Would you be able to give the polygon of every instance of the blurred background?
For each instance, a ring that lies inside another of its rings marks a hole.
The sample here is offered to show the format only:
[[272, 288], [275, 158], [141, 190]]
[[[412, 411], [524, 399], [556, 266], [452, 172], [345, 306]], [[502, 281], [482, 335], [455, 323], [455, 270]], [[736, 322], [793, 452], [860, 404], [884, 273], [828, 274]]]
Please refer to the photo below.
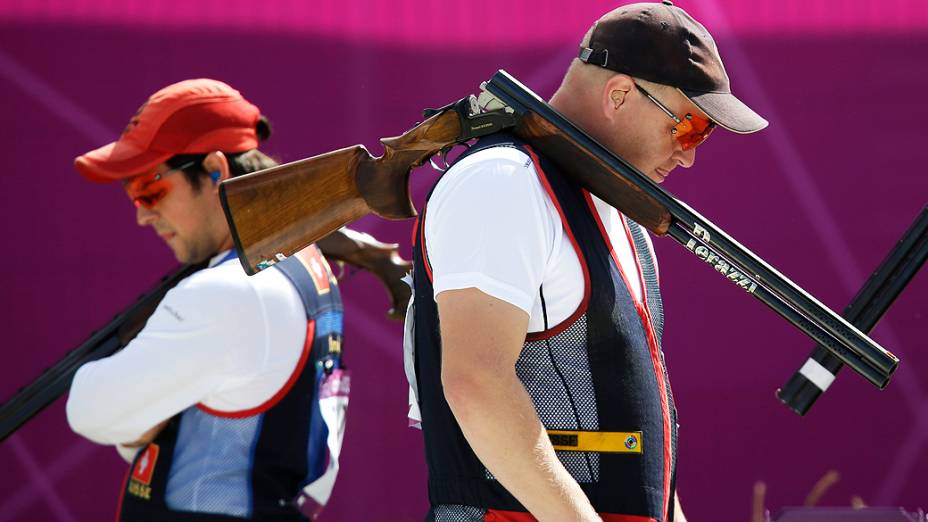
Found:
[[[400, 134], [421, 119], [422, 108], [441, 106], [477, 91], [478, 85], [502, 67], [545, 98], [552, 94], [589, 24], [617, 2], [509, 1], [221, 0], [0, 0], [0, 105], [4, 117], [0, 155], [6, 158], [0, 212], [8, 268], [0, 270], [0, 308], [4, 339], [0, 378], [0, 399], [5, 400], [72, 349], [176, 265], [171, 254], [152, 231], [135, 226], [133, 209], [119, 186], [87, 184], [72, 168], [73, 157], [115, 139], [149, 94], [175, 81], [198, 77], [220, 78], [238, 89], [270, 118], [275, 132], [263, 149], [285, 162], [361, 142], [379, 155], [378, 138]], [[928, 201], [928, 102], [928, 3], [923, 0], [679, 0], [716, 37], [737, 94], [772, 123], [767, 131], [744, 137], [718, 130], [700, 150], [694, 168], [676, 171], [664, 186], [835, 310], [841, 311]], [[928, 508], [928, 386], [920, 376], [928, 372], [925, 333], [928, 316], [928, 273], [919, 274], [872, 334], [903, 361], [888, 388], [881, 392], [847, 370], [803, 419], [782, 406], [773, 394], [804, 361], [813, 345], [803, 335], [669, 239], [656, 239], [667, 320], [663, 345], [680, 415], [679, 492], [689, 521], [748, 521], [754, 481], [766, 481], [768, 508], [801, 504], [814, 483], [831, 468], [843, 476], [820, 503], [846, 506], [856, 494], [868, 504]], [[354, 377], [342, 471], [323, 521], [421, 521], [427, 503], [421, 432], [406, 427], [407, 391], [401, 358], [401, 325], [386, 319], [387, 296], [373, 275], [348, 271], [345, 280], [347, 360]], [[61, 399], [0, 446], [0, 522], [111, 520], [126, 466], [112, 449], [97, 446], [69, 432]], [[387, 222], [368, 216], [354, 227], [399, 244], [408, 258], [411, 222]], [[432, 170], [418, 169], [411, 180], [417, 205], [436, 178]]]

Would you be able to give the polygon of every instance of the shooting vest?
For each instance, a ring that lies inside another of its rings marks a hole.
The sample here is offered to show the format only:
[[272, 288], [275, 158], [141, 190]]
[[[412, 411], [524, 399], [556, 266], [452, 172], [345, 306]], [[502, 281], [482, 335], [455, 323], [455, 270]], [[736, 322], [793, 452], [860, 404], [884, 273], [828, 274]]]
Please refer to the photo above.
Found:
[[[639, 274], [623, 274], [589, 193], [557, 172], [553, 164], [511, 135], [497, 134], [480, 140], [463, 157], [488, 147], [505, 146], [517, 148], [531, 157], [540, 181], [561, 215], [563, 228], [572, 243], [583, 269], [585, 290], [581, 306], [559, 325], [549, 325], [545, 316], [545, 331], [528, 334], [515, 369], [531, 398], [559, 458], [605, 520], [629, 522], [665, 521], [672, 518], [676, 453], [676, 413], [660, 347], [663, 315], [652, 254], [640, 226], [622, 216], [633, 244], [643, 282], [646, 306], [636, 305], [625, 279]], [[414, 236], [414, 368], [429, 474], [430, 511], [427, 521], [527, 521], [535, 519], [485, 468], [469, 446], [444, 397], [441, 384], [441, 349], [437, 309], [423, 227], [428, 214], [426, 205]], [[544, 311], [544, 287], [538, 289]]]
[[341, 365], [342, 305], [335, 279], [318, 249], [312, 246], [273, 266], [285, 274], [302, 299], [307, 319], [307, 336], [299, 362], [287, 383], [267, 402], [250, 410], [238, 412], [218, 412], [198, 403], [176, 416], [151, 444], [138, 453], [126, 478], [117, 519], [128, 522], [256, 520], [297, 521], [316, 516], [328, 497], [338, 469], [338, 459], [349, 385], [347, 373]]

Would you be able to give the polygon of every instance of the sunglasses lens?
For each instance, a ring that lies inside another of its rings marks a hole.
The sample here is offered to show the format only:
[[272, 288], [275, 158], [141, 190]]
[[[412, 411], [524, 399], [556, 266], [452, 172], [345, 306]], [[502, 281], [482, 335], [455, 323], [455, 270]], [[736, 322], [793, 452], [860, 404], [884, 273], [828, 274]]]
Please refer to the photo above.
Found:
[[170, 187], [166, 181], [158, 174], [152, 172], [152, 174], [137, 176], [126, 182], [125, 189], [136, 208], [143, 207], [147, 209], [151, 209], [166, 196]]
[[680, 143], [683, 150], [689, 150], [701, 144], [709, 135], [715, 127], [714, 123], [706, 119], [688, 114], [675, 128], [677, 132], [674, 135], [675, 139]]
[[151, 209], [166, 195], [166, 191], [159, 191], [148, 193], [135, 195], [132, 200], [134, 205], [136, 208], [143, 207], [147, 209]]

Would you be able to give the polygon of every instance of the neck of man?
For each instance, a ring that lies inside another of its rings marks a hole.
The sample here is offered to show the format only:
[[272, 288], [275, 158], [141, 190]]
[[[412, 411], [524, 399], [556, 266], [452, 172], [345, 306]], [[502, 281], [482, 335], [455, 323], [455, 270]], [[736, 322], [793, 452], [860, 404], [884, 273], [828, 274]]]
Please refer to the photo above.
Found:
[[217, 253], [234, 248], [234, 243], [231, 234], [227, 234], [220, 243]]
[[566, 85], [562, 85], [554, 94], [548, 103], [573, 123], [586, 132], [594, 135], [597, 130], [590, 127], [589, 117], [595, 109], [588, 106], [588, 98], [581, 93], [575, 93]]

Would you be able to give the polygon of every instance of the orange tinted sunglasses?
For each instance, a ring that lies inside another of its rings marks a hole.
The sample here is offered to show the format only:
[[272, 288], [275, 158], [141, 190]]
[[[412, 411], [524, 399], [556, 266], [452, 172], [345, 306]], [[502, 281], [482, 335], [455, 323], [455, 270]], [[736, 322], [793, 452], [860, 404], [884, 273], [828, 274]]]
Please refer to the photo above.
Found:
[[688, 113], [682, 119], [678, 117], [667, 107], [659, 101], [646, 90], [639, 85], [635, 84], [638, 89], [651, 101], [661, 109], [666, 114], [677, 123], [671, 130], [671, 134], [679, 142], [683, 150], [689, 150], [701, 144], [709, 135], [715, 127], [715, 123], [706, 118]]
[[146, 174], [137, 175], [127, 180], [124, 185], [126, 191], [136, 208], [143, 207], [150, 210], [156, 205], [170, 192], [171, 186], [164, 178], [169, 174], [175, 171], [182, 171], [195, 165], [196, 161], [192, 161], [171, 169], [162, 173], [153, 172]]

